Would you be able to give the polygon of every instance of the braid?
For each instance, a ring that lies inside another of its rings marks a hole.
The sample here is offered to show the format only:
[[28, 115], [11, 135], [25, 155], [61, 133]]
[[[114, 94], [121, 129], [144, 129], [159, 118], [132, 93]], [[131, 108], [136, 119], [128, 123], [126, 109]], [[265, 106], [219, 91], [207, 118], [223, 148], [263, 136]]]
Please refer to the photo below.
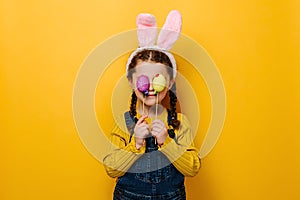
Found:
[[169, 91], [170, 102], [170, 106], [169, 113], [171, 118], [169, 126], [170, 124], [174, 129], [178, 129], [180, 125], [180, 121], [177, 118], [176, 105], [177, 101], [176, 90], [176, 83], [174, 83], [172, 87]]
[[[133, 119], [136, 124], [138, 120], [136, 116], [137, 113], [136, 110], [137, 97], [135, 93], [135, 91], [133, 91], [131, 96], [131, 100], [129, 113], [131, 118]], [[133, 133], [134, 132], [130, 131], [130, 135], [129, 142], [130, 144], [133, 134]]]
[[137, 115], [136, 109], [137, 97], [135, 93], [135, 91], [133, 91], [131, 97], [130, 111], [129, 112], [131, 117], [133, 117], [131, 118], [135, 120], [135, 124], [137, 121], [136, 113]]

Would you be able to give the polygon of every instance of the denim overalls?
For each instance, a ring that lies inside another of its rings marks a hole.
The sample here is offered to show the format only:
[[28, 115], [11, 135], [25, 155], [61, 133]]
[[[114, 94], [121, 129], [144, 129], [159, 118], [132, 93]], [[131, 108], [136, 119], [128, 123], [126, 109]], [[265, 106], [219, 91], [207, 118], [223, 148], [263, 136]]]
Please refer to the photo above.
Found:
[[[118, 178], [114, 192], [114, 200], [185, 200], [186, 196], [184, 184], [184, 177], [174, 166], [168, 159], [164, 154], [159, 151], [157, 145], [153, 145], [153, 142], [151, 138], [146, 138], [146, 151], [131, 167], [123, 176]], [[128, 129], [132, 136], [135, 123], [129, 114], [129, 112], [124, 112], [124, 118]], [[169, 121], [169, 115], [168, 118]]]
[[165, 155], [159, 151], [152, 151], [154, 152], [146, 153], [138, 159], [124, 176], [118, 178], [114, 193], [114, 200], [185, 200], [186, 198], [184, 183], [184, 176], [173, 166]]

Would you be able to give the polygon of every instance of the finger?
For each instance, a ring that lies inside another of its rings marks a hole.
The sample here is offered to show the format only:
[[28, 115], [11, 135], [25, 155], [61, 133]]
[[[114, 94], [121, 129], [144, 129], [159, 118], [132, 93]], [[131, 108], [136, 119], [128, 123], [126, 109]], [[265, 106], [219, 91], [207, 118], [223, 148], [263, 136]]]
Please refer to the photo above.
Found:
[[151, 126], [154, 127], [165, 127], [166, 126], [164, 122], [160, 121], [156, 121], [152, 123]]
[[146, 123], [144, 122], [138, 125], [137, 126], [141, 128], [149, 128], [149, 125]]
[[156, 142], [158, 145], [162, 145], [163, 143], [161, 140], [157, 139], [156, 138]]
[[146, 130], [142, 130], [140, 133], [135, 135], [137, 138], [143, 139], [150, 133]]
[[166, 128], [165, 124], [155, 124], [151, 126], [151, 130], [164, 130], [162, 129]]
[[145, 115], [141, 116], [141, 117], [136, 124], [137, 125], [138, 125], [144, 122], [144, 120], [149, 116], [146, 115]]
[[157, 136], [158, 132], [157, 130], [153, 130], [152, 128], [151, 132], [151, 136], [152, 134], [155, 138]]
[[142, 124], [136, 125], [136, 130], [138, 130], [149, 129], [149, 125], [145, 123], [140, 123]]
[[151, 134], [158, 136], [156, 137], [161, 137], [167, 134], [167, 129], [156, 129], [150, 132], [153, 133]]
[[155, 128], [157, 129], [152, 129], [151, 132], [152, 134], [158, 136], [164, 133], [164, 129], [162, 128]]
[[156, 134], [155, 136], [152, 132], [152, 136], [155, 138], [155, 142], [159, 145], [162, 145], [163, 143], [161, 139], [162, 138], [159, 138]]
[[151, 130], [153, 130], [162, 129], [163, 127], [163, 126], [159, 124], [155, 124], [151, 126]]
[[158, 129], [159, 130], [152, 130], [151, 133], [153, 136], [158, 137], [161, 135], [162, 131]]
[[152, 123], [153, 124], [164, 124], [164, 122], [163, 121], [159, 119], [155, 119]]
[[143, 130], [142, 134], [143, 132], [143, 136], [147, 137], [145, 136], [149, 135], [149, 131], [150, 130], [147, 129]]
[[149, 126], [146, 124], [142, 124], [144, 125], [140, 126], [140, 130], [149, 132]]
[[152, 129], [151, 132], [153, 135], [157, 135], [156, 136], [160, 134], [162, 129]]

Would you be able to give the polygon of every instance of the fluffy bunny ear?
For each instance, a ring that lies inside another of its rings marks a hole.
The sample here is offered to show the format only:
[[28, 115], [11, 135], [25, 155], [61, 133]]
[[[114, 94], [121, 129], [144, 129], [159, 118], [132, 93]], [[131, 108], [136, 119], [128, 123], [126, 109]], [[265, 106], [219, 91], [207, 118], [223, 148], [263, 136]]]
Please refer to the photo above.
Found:
[[180, 35], [182, 22], [182, 18], [180, 12], [175, 10], [172, 10], [168, 15], [165, 23], [158, 37], [157, 43], [157, 47], [158, 46], [164, 49], [169, 50], [177, 40], [178, 39]]
[[142, 13], [138, 15], [136, 20], [137, 28], [137, 32], [139, 44], [140, 47], [152, 46], [154, 45], [157, 33], [156, 20], [154, 16], [150, 14], [144, 13]]

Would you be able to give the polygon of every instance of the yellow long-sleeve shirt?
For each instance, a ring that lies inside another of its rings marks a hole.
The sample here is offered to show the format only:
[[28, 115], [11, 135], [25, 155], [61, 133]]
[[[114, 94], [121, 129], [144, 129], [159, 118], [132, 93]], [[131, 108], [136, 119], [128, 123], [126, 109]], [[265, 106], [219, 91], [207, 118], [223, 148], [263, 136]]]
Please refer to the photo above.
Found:
[[[110, 139], [112, 146], [111, 148], [103, 160], [106, 171], [109, 176], [114, 177], [119, 177], [124, 175], [132, 165], [139, 157], [145, 153], [145, 146], [136, 150], [134, 136], [132, 137], [131, 142], [129, 142], [130, 134], [127, 129], [124, 117], [121, 117], [117, 119], [112, 131]], [[168, 136], [162, 146], [158, 149], [167, 156], [167, 157], [178, 170], [185, 176], [195, 176], [198, 172], [200, 168], [201, 164], [200, 158], [198, 156], [197, 150], [194, 146], [193, 141], [193, 136], [191, 132], [190, 125], [186, 117], [182, 114], [178, 113], [178, 118], [181, 123], [179, 129], [175, 131], [178, 144], [172, 139]], [[165, 122], [167, 128], [167, 111], [165, 110], [158, 118]], [[150, 124], [152, 120], [149, 118], [145, 120]]]

